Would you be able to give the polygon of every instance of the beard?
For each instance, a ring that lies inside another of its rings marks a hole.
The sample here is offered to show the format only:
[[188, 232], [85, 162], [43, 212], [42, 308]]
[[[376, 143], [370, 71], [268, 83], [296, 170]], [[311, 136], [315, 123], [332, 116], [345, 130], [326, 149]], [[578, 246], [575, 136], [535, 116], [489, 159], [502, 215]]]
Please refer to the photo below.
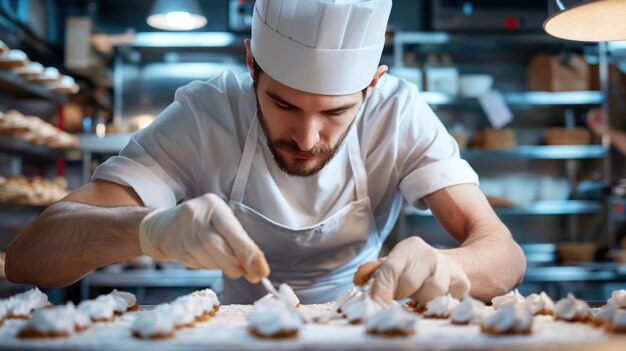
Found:
[[[338, 150], [351, 128], [354, 120], [350, 124], [341, 136], [336, 144], [332, 146], [321, 144], [317, 144], [308, 151], [303, 151], [294, 140], [288, 139], [274, 139], [264, 118], [257, 97], [257, 115], [259, 122], [266, 137], [268, 147], [273, 156], [275, 162], [282, 171], [292, 176], [301, 177], [308, 177], [316, 174], [328, 164], [336, 154]], [[277, 150], [283, 150], [292, 153], [298, 153], [311, 158], [303, 159], [291, 158], [287, 161]]]

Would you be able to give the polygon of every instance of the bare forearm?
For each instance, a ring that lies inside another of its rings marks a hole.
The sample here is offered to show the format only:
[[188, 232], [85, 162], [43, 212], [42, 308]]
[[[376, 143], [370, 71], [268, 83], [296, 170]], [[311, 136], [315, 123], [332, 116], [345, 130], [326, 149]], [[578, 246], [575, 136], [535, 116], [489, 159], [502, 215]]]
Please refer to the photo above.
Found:
[[[477, 224], [470, 229], [469, 238], [458, 248], [443, 251], [457, 262], [458, 262], [468, 276], [472, 284], [471, 295], [475, 297], [486, 301], [495, 296], [506, 293], [521, 282], [526, 269], [525, 256], [519, 245], [515, 243], [506, 227], [500, 223]], [[498, 235], [493, 235], [494, 230], [501, 233]]]
[[46, 287], [66, 286], [76, 281], [89, 271], [107, 264], [141, 255], [138, 234], [139, 223], [151, 209], [139, 206], [104, 208], [73, 202], [60, 202], [46, 209], [43, 213], [10, 243], [7, 251], [5, 271], [8, 279], [17, 283], [31, 283]]

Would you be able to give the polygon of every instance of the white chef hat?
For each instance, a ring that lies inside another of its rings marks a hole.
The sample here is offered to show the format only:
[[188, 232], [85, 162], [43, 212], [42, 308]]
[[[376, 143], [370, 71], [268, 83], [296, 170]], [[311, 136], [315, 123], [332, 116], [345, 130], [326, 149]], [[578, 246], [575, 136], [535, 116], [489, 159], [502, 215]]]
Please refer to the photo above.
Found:
[[254, 9], [252, 24], [251, 50], [258, 65], [272, 78], [292, 88], [312, 93], [330, 95], [340, 95], [358, 92], [369, 85], [378, 66], [384, 44], [385, 31], [392, 4], [392, 0], [257, 0]]

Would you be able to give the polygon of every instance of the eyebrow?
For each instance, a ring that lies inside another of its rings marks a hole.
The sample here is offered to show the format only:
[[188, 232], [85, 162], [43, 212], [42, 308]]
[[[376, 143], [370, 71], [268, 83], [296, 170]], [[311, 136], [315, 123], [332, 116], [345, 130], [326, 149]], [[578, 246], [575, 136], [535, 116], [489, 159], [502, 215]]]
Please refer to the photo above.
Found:
[[[285, 100], [277, 94], [273, 92], [265, 90], [265, 94], [277, 102], [281, 104], [286, 105], [291, 108], [302, 110], [299, 107]], [[330, 114], [343, 111], [351, 108], [355, 106], [359, 102], [350, 102], [340, 106], [332, 109], [321, 111], [321, 113], [328, 113]]]

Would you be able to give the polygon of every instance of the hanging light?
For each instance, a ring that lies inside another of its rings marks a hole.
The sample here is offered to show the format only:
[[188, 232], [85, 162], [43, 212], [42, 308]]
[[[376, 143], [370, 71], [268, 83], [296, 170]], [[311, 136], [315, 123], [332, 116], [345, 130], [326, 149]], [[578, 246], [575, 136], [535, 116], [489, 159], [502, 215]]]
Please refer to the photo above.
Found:
[[196, 0], [156, 0], [147, 19], [147, 23], [154, 28], [165, 30], [182, 31], [197, 29], [206, 25], [207, 21], [206, 17], [202, 15], [199, 4]]
[[547, 33], [551, 35], [559, 38], [577, 41], [587, 41], [591, 42], [604, 41], [613, 41], [626, 40], [626, 0], [549, 0], [549, 17], [544, 23], [544, 28]]

